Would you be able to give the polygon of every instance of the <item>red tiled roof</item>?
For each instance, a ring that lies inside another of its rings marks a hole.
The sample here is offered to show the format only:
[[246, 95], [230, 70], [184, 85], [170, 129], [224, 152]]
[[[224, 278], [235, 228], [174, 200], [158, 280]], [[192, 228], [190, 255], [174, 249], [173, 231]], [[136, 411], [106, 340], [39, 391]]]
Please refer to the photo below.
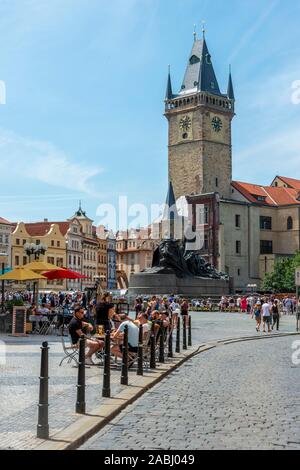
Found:
[[7, 220], [1, 217], [0, 218], [0, 223], [3, 224], [8, 225], [12, 225], [10, 224], [12, 223]]
[[38, 222], [36, 223], [27, 223], [26, 222], [25, 227], [27, 231], [30, 236], [43, 236], [47, 234], [50, 230], [52, 225], [54, 224], [58, 225], [61, 232], [63, 236], [65, 236], [70, 226], [70, 222]]
[[300, 191], [300, 180], [295, 179], [281, 176], [278, 176], [279, 179], [286, 184], [292, 188]]
[[[233, 181], [231, 185], [245, 197], [245, 198], [251, 202], [266, 204], [272, 206], [299, 205], [300, 205], [300, 201], [297, 199], [299, 196], [299, 190], [291, 188], [280, 187], [266, 186], [261, 186], [248, 183]], [[264, 197], [265, 199], [260, 201], [257, 197]]]

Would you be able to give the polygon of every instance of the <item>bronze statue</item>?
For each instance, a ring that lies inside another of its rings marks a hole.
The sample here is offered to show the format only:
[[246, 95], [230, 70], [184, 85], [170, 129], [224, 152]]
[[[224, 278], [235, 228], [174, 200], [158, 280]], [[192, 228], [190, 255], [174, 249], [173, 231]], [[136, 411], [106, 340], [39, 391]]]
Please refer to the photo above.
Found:
[[196, 252], [186, 250], [186, 241], [179, 241], [171, 239], [166, 239], [161, 242], [154, 252], [153, 259], [152, 268], [144, 270], [143, 272], [154, 273], [172, 273], [181, 278], [188, 277], [196, 277], [216, 279], [228, 279], [228, 275], [219, 272], [202, 257]]

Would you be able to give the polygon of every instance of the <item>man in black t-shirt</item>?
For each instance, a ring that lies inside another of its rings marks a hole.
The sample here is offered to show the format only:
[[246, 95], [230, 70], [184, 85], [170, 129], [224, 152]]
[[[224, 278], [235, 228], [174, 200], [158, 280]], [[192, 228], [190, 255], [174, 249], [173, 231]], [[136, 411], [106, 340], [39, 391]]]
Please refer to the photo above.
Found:
[[[84, 315], [84, 310], [81, 306], [75, 309], [74, 316], [69, 324], [69, 331], [73, 345], [77, 346], [81, 337], [84, 336], [83, 329], [86, 328], [90, 331], [94, 329], [93, 325], [83, 321]], [[86, 359], [85, 363], [88, 365], [93, 365], [92, 356], [94, 354], [99, 350], [103, 349], [104, 345], [104, 341], [92, 340], [86, 337], [86, 345], [89, 349], [86, 355]]]

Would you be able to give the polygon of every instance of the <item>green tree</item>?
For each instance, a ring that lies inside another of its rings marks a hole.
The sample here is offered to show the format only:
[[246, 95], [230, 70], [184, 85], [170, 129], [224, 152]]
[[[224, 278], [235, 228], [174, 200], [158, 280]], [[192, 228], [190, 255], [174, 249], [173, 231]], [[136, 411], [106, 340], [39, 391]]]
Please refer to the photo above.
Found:
[[263, 289], [265, 290], [279, 292], [294, 292], [296, 287], [295, 284], [295, 269], [300, 266], [300, 252], [297, 252], [293, 257], [289, 258], [279, 258], [275, 263], [273, 272], [266, 275], [263, 284]]

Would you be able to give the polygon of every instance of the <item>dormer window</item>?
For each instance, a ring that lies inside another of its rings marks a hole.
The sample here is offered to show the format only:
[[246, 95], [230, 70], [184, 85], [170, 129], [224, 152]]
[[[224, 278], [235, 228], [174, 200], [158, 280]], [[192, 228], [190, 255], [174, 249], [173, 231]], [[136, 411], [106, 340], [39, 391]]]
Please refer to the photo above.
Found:
[[210, 87], [211, 85], [211, 89], [215, 89], [215, 83], [213, 82], [211, 82]]
[[253, 194], [252, 196], [258, 201], [263, 202], [267, 201], [266, 200], [266, 196], [257, 195]]
[[193, 55], [190, 59], [190, 65], [193, 65], [200, 62], [200, 59], [195, 55]]

